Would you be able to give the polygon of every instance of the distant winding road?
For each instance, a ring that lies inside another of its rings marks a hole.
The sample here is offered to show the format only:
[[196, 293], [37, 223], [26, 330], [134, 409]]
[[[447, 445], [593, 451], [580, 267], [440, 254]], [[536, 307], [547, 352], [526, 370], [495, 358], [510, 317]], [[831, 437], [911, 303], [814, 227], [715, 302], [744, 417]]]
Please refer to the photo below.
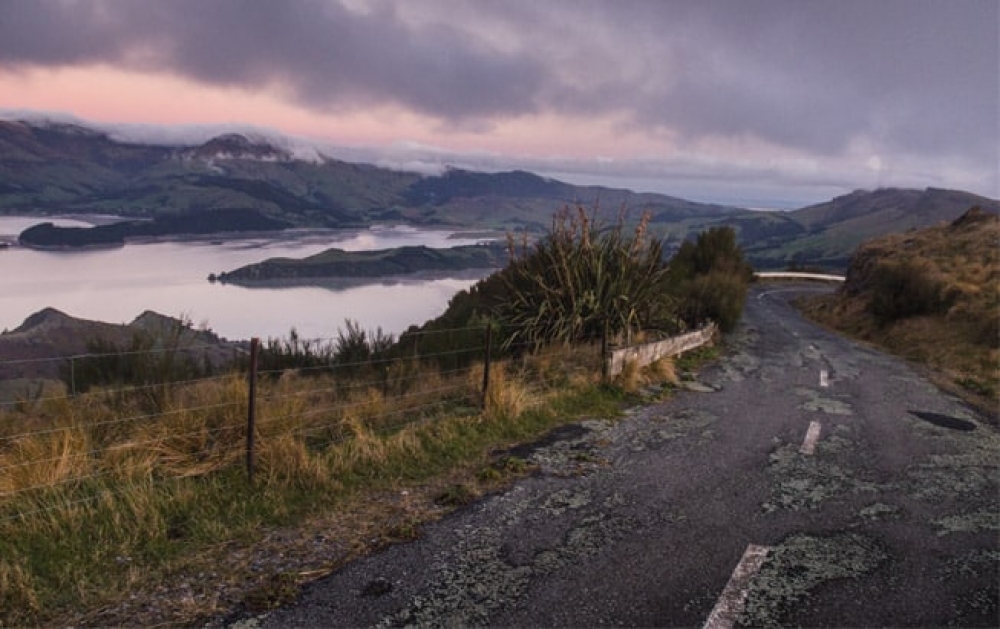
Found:
[[244, 626], [566, 626], [775, 626], [882, 627], [997, 626], [1000, 550], [1000, 436], [961, 403], [942, 393], [900, 361], [851, 342], [804, 321], [786, 301], [795, 294], [824, 287], [755, 287], [740, 330], [727, 340], [727, 355], [669, 401], [632, 409], [622, 421], [591, 420], [559, 430], [556, 438], [520, 452], [540, 466], [541, 472], [423, 529], [422, 537], [355, 562], [307, 587], [297, 604], [239, 622]]

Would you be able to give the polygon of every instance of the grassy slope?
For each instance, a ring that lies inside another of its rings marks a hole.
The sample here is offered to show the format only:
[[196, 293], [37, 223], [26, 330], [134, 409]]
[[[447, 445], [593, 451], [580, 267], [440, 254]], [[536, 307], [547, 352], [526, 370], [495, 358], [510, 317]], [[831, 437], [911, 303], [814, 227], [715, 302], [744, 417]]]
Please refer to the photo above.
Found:
[[[803, 300], [803, 311], [815, 320], [933, 369], [942, 384], [960, 393], [971, 402], [995, 414], [997, 410], [1000, 355], [1000, 216], [970, 213], [951, 223], [882, 237], [864, 244], [854, 256], [844, 287], [836, 294]], [[879, 279], [890, 269], [901, 265], [918, 270], [926, 282], [939, 286], [943, 302], [940, 312], [911, 316], [880, 322], [871, 310]]]
[[825, 202], [781, 215], [791, 224], [772, 226], [771, 233], [762, 230], [767, 225], [748, 223], [741, 236], [747, 256], [760, 268], [780, 268], [792, 261], [809, 266], [836, 269], [845, 269], [854, 250], [864, 242], [877, 237], [909, 229], [933, 226], [939, 222], [955, 220], [970, 207], [977, 205], [991, 212], [1000, 212], [1000, 202], [961, 191], [929, 188], [924, 190], [887, 188], [871, 191], [860, 190]]
[[[587, 417], [616, 417], [625, 393], [642, 385], [633, 372], [617, 387], [599, 386], [594, 347], [494, 366], [486, 412], [477, 408], [481, 368], [469, 374], [422, 373], [417, 388], [401, 398], [362, 389], [341, 400], [332, 382], [289, 374], [262, 384], [255, 485], [248, 486], [242, 468], [242, 405], [225, 403], [246, 398], [246, 383], [238, 374], [174, 389], [167, 406], [191, 409], [172, 413], [161, 422], [106, 423], [113, 413], [102, 396], [28, 404], [0, 415], [0, 438], [19, 434], [37, 424], [65, 428], [20, 438], [18, 448], [0, 452], [0, 464], [19, 471], [0, 482], [0, 493], [15, 491], [0, 502], [0, 625], [54, 624], [58, 625], [189, 624], [242, 604], [260, 611], [290, 599], [301, 583], [325, 574], [362, 553], [418, 536], [420, 525], [531, 470], [527, 462], [503, 451], [514, 444], [535, 441], [552, 428]], [[649, 371], [654, 383], [673, 380], [673, 369]], [[443, 385], [451, 386], [457, 398], [442, 400]], [[222, 416], [205, 412], [222, 404]], [[66, 507], [37, 510], [40, 504]], [[401, 409], [408, 421], [398, 424]]]

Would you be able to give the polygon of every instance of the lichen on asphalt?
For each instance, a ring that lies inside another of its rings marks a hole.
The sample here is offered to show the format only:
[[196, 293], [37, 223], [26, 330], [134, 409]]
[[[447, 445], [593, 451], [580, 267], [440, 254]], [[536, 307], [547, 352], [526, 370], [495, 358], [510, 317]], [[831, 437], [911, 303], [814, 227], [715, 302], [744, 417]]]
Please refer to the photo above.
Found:
[[800, 406], [801, 409], [811, 412], [820, 412], [831, 415], [849, 416], [855, 414], [850, 405], [840, 400], [823, 397], [816, 390], [807, 388], [796, 388], [795, 391], [799, 396], [807, 399]]
[[899, 507], [879, 502], [876, 502], [861, 509], [858, 514], [862, 520], [870, 521], [874, 521], [899, 518], [900, 512]]
[[[796, 511], [814, 509], [826, 500], [848, 493], [873, 492], [878, 487], [870, 482], [857, 478], [840, 466], [826, 459], [801, 454], [797, 445], [787, 444], [778, 448], [770, 455], [768, 468], [773, 480], [770, 498], [761, 506], [764, 513], [771, 513], [783, 509]], [[830, 444], [834, 447], [843, 447], [838, 444]]]
[[988, 430], [961, 432], [933, 426], [917, 419], [911, 419], [924, 434], [934, 439], [941, 451], [909, 467], [899, 485], [917, 499], [926, 500], [949, 499], [958, 496], [972, 496], [979, 495], [996, 496], [1000, 480], [1000, 435]]
[[1000, 514], [995, 511], [983, 509], [969, 513], [951, 515], [937, 519], [933, 523], [939, 530], [937, 535], [942, 536], [955, 533], [986, 531], [1000, 531]]
[[[378, 627], [421, 626], [480, 626], [486, 624], [497, 611], [519, 599], [532, 579], [579, 563], [627, 534], [636, 525], [624, 517], [594, 509], [585, 515], [574, 514], [575, 519], [554, 544], [535, 549], [525, 561], [512, 561], [508, 555], [503, 527], [485, 526], [466, 529], [459, 532], [459, 541], [431, 567], [431, 580], [421, 594], [412, 598], [408, 606], [378, 623]], [[508, 518], [508, 525], [531, 526], [530, 520], [544, 514], [546, 518], [556, 518], [592, 505], [588, 495], [557, 492], [530, 502], [535, 503], [532, 510], [518, 510], [525, 518], [517, 523]]]
[[772, 549], [759, 572], [750, 579], [745, 606], [737, 621], [742, 627], [783, 627], [786, 614], [810, 595], [810, 591], [821, 584], [835, 579], [856, 578], [870, 573], [889, 557], [878, 541], [856, 533], [842, 533], [827, 537], [800, 535], [792, 536]]
[[1000, 551], [993, 549], [976, 549], [950, 559], [942, 563], [934, 577], [940, 584], [948, 584], [958, 580], [971, 579], [980, 586], [966, 589], [962, 595], [952, 603], [951, 616], [956, 619], [955, 626], [963, 626], [963, 619], [969, 617], [995, 620], [998, 616], [1000, 598], [997, 594], [996, 584], [1000, 578]]

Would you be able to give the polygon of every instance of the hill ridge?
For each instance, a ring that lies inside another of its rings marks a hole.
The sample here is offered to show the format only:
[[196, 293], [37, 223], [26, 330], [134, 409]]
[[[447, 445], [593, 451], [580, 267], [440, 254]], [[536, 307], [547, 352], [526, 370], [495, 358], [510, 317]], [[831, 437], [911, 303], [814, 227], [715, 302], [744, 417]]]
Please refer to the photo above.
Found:
[[668, 251], [700, 231], [725, 224], [735, 227], [751, 262], [762, 269], [808, 266], [832, 270], [845, 268], [851, 252], [867, 237], [952, 220], [973, 205], [1000, 213], [1000, 202], [958, 190], [886, 188], [854, 191], [825, 202], [789, 212], [759, 212], [726, 205], [696, 202], [669, 195], [598, 186], [574, 185], [523, 170], [486, 173], [452, 167], [435, 176], [345, 161], [317, 153], [316, 159], [301, 159], [278, 141], [237, 133], [222, 134], [199, 144], [179, 145], [129, 143], [81, 125], [0, 120], [0, 214], [105, 214], [144, 219], [235, 210], [298, 227], [344, 228], [390, 223], [429, 228], [476, 229], [544, 233], [550, 226], [551, 215], [563, 205], [601, 206], [607, 214], [627, 207], [635, 218], [644, 211], [651, 215], [650, 228], [666, 240]]

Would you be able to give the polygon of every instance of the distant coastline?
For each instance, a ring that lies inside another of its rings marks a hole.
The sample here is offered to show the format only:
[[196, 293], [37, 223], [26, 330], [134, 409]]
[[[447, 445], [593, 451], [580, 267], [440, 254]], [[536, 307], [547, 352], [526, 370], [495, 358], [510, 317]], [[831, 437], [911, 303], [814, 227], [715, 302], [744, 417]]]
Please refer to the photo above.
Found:
[[481, 277], [506, 265], [508, 256], [505, 243], [487, 242], [482, 244], [457, 246], [445, 249], [436, 249], [421, 245], [369, 251], [348, 251], [332, 248], [315, 255], [300, 259], [273, 258], [217, 274], [213, 273], [208, 276], [209, 281], [248, 287], [303, 286], [343, 287], [380, 282], [455, 277], [455, 273], [473, 272]]
[[220, 234], [273, 232], [283, 230], [293, 226], [289, 222], [270, 218], [253, 209], [220, 209], [194, 213], [159, 216], [151, 220], [128, 219], [85, 227], [58, 226], [51, 222], [41, 222], [22, 231], [17, 240], [22, 246], [49, 251], [122, 247], [128, 242], [152, 241], [180, 236], [199, 235], [218, 238]]

